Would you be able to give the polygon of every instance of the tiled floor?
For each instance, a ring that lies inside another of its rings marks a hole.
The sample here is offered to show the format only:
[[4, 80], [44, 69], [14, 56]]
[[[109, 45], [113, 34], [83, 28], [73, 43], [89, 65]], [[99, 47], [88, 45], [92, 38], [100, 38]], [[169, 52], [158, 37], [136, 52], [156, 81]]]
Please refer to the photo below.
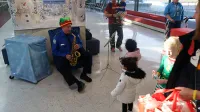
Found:
[[[104, 72], [100, 71], [106, 66], [107, 54], [107, 48], [103, 47], [108, 39], [107, 21], [102, 14], [93, 12], [87, 12], [87, 26], [91, 31], [94, 37], [99, 39], [101, 43], [101, 50], [100, 54], [94, 57], [93, 69], [93, 73], [91, 76], [94, 82], [86, 84], [86, 88], [84, 93], [80, 94], [75, 90], [70, 90], [63, 78], [55, 69], [53, 74], [40, 82], [36, 85], [24, 81], [18, 80], [11, 80], [8, 78], [10, 73], [9, 68], [3, 64], [2, 55], [0, 58], [0, 112], [121, 112], [121, 105], [119, 101], [114, 101], [110, 95], [111, 90], [115, 87], [119, 77], [119, 75], [113, 72], [108, 70], [105, 75], [101, 81], [100, 80]], [[139, 66], [145, 70], [147, 74], [146, 79], [142, 83], [137, 86], [137, 94], [144, 94], [151, 93], [154, 89], [155, 85], [155, 81], [152, 80], [151, 75], [151, 70], [158, 68], [159, 63], [160, 59], [160, 54], [164, 38], [163, 39], [164, 35], [160, 33], [144, 28], [134, 25], [126, 24], [124, 27], [124, 43], [127, 38], [132, 38], [136, 40], [141, 51], [142, 57], [141, 61], [139, 62]], [[0, 46], [4, 45], [3, 44], [3, 39], [9, 37], [13, 35], [13, 30], [12, 25], [10, 20], [0, 29]], [[123, 52], [111, 53], [110, 64], [113, 69], [120, 73], [120, 65], [118, 60], [120, 55], [121, 57], [126, 51], [125, 48]], [[76, 74], [80, 74], [79, 70]]]

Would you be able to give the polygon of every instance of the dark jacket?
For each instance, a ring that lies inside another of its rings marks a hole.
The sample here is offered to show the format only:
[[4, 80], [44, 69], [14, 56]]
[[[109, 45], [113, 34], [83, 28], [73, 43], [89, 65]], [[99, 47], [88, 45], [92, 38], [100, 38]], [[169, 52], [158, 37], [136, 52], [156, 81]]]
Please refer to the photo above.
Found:
[[196, 55], [196, 52], [199, 48], [200, 50], [200, 42], [196, 41], [194, 41], [194, 49], [191, 55], [189, 52], [189, 50], [191, 46], [192, 41], [192, 37], [194, 36], [195, 31], [194, 31], [182, 36], [179, 37], [180, 41], [183, 45], [183, 49], [181, 51], [179, 55], [178, 55], [171, 72], [168, 80], [166, 88], [169, 89], [171, 89], [177, 87], [187, 87], [193, 89], [195, 89], [195, 84], [197, 84], [197, 88], [196, 89], [200, 90], [200, 75], [198, 71], [198, 75], [199, 74], [195, 79], [196, 70], [196, 67], [190, 62], [191, 58], [191, 57]]

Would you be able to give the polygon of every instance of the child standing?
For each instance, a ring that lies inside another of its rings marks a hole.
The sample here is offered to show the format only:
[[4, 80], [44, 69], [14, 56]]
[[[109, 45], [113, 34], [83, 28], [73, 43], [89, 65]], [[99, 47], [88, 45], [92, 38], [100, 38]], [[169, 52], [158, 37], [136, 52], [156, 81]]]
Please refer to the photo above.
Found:
[[138, 69], [137, 62], [137, 58], [129, 57], [122, 57], [124, 58], [120, 58], [121, 63], [123, 67], [122, 68], [124, 69], [122, 73], [118, 83], [116, 87], [111, 93], [112, 96], [117, 98], [122, 104], [122, 112], [132, 111], [133, 107], [133, 103], [135, 99], [136, 91], [136, 87], [141, 81], [141, 80], [145, 78], [146, 74], [144, 71], [139, 68]]
[[125, 57], [136, 57], [138, 61], [141, 59], [140, 49], [138, 47], [137, 49], [137, 44], [135, 40], [131, 39], [128, 39], [125, 44], [125, 46], [128, 52], [126, 53]]
[[178, 37], [171, 37], [167, 39], [164, 43], [164, 47], [165, 53], [162, 57], [162, 61], [161, 59], [159, 70], [158, 68], [157, 72], [153, 71], [153, 74], [152, 74], [155, 79], [157, 79], [157, 82], [156, 89], [161, 89], [166, 88], [166, 84], [167, 82], [172, 69], [177, 56], [178, 56], [179, 53], [181, 49], [181, 45], [182, 46], [180, 42]]

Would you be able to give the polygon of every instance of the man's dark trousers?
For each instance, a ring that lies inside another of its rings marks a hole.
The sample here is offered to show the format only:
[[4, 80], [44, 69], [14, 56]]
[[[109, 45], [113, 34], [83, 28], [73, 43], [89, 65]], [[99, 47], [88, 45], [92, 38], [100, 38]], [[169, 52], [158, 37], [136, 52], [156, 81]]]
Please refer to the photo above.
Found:
[[[70, 64], [69, 60], [66, 59], [66, 57], [54, 56], [54, 62], [57, 69], [63, 76], [66, 81], [70, 87], [72, 85], [75, 83], [78, 83], [79, 81], [72, 73], [72, 66]], [[78, 63], [83, 67], [83, 71], [81, 75], [87, 75], [87, 73], [91, 73], [92, 61], [92, 55], [88, 52], [86, 51], [82, 48], [81, 47], [78, 51], [82, 54], [81, 55], [78, 59]]]
[[[119, 24], [109, 24], [109, 35], [110, 39], [112, 35], [115, 31], [117, 31], [118, 37], [116, 45], [117, 49], [118, 48], [121, 46], [123, 38], [123, 25]], [[113, 48], [115, 48], [115, 36], [110, 42], [111, 46], [111, 50]]]

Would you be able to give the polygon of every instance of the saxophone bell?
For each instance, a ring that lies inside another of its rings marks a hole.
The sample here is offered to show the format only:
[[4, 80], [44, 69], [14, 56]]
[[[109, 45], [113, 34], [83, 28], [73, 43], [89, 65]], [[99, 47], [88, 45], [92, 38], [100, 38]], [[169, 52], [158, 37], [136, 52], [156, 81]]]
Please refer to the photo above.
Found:
[[76, 51], [75, 54], [76, 57], [80, 57], [81, 56], [80, 52]]

